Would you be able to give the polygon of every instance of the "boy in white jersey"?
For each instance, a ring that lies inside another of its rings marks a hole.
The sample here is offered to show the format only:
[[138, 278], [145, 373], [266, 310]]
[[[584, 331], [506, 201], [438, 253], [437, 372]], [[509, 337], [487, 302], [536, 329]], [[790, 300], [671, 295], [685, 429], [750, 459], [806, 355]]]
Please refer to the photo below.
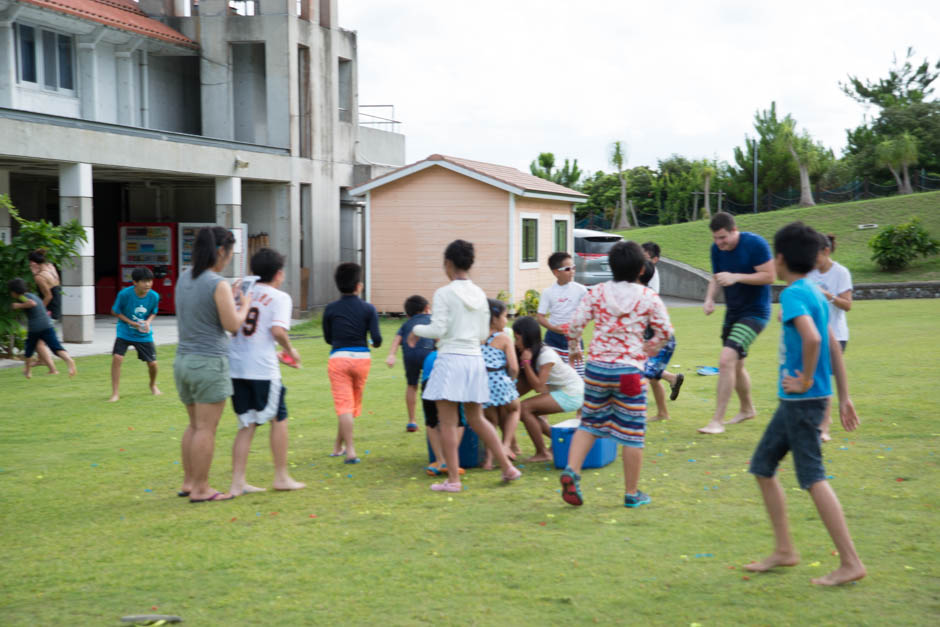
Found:
[[306, 486], [289, 476], [287, 468], [288, 432], [285, 399], [286, 389], [282, 384], [275, 343], [280, 344], [295, 366], [299, 366], [300, 356], [292, 346], [288, 334], [292, 309], [292, 300], [290, 295], [278, 289], [284, 280], [284, 257], [272, 249], [262, 248], [251, 257], [251, 272], [260, 278], [249, 290], [251, 297], [251, 306], [244, 324], [232, 338], [229, 358], [233, 387], [232, 405], [239, 422], [239, 430], [233, 445], [231, 494], [236, 495], [265, 490], [247, 483], [245, 478], [247, 458], [254, 433], [258, 425], [271, 421], [270, 442], [275, 469], [274, 488], [278, 490], [295, 490]]
[[[546, 329], [543, 341], [545, 345], [552, 347], [561, 357], [564, 363], [569, 364], [569, 341], [567, 337], [567, 327], [587, 290], [585, 286], [573, 280], [575, 267], [571, 256], [564, 252], [555, 252], [548, 259], [548, 266], [558, 282], [542, 292], [540, 299], [536, 317], [540, 325]], [[580, 376], [584, 377], [584, 363], [572, 364]]]

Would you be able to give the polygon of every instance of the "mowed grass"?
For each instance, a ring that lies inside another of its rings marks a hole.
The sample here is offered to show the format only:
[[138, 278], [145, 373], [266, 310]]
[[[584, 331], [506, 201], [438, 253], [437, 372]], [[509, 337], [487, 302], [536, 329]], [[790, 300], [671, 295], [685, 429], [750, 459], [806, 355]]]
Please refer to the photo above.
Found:
[[[776, 230], [790, 222], [800, 219], [819, 231], [836, 235], [836, 250], [832, 257], [850, 270], [855, 283], [940, 280], [940, 254], [927, 258], [918, 257], [906, 270], [894, 273], [883, 272], [871, 259], [872, 252], [867, 243], [885, 226], [904, 223], [916, 216], [935, 239], [940, 239], [940, 191], [885, 198], [805, 208], [788, 209], [756, 214], [742, 214], [735, 217], [739, 230], [759, 233], [771, 243]], [[662, 247], [662, 255], [711, 272], [710, 251], [711, 237], [707, 222], [703, 221], [619, 231], [624, 237], [638, 242], [655, 241]], [[878, 230], [858, 230], [859, 224], [879, 224]]]
[[[180, 483], [179, 442], [186, 416], [172, 389], [172, 348], [160, 347], [162, 398], [147, 394], [145, 366], [132, 359], [125, 361], [121, 403], [108, 405], [110, 356], [81, 358], [78, 378], [38, 376], [26, 382], [18, 368], [0, 371], [4, 403], [0, 431], [1, 624], [117, 624], [120, 616], [142, 613], [178, 614], [189, 624], [474, 624], [493, 625], [602, 624], [818, 624], [925, 625], [940, 616], [937, 519], [940, 446], [937, 340], [940, 301], [858, 302], [849, 315], [852, 336], [846, 358], [862, 429], [848, 436], [836, 427], [825, 461], [870, 577], [839, 589], [818, 589], [808, 582], [838, 565], [832, 545], [807, 495], [797, 488], [789, 458], [782, 469], [793, 533], [804, 560], [796, 567], [765, 575], [745, 575], [740, 566], [770, 551], [771, 533], [754, 480], [744, 469], [775, 406], [775, 363], [780, 324], [774, 321], [756, 343], [749, 361], [759, 417], [716, 438], [696, 434], [711, 412], [716, 379], [695, 376], [696, 366], [716, 364], [721, 311], [707, 319], [697, 307], [671, 311], [679, 342], [673, 364], [688, 377], [669, 422], [650, 425], [641, 485], [653, 497], [652, 505], [625, 510], [620, 462], [584, 474], [585, 506], [565, 506], [558, 493], [558, 471], [546, 464], [527, 465], [519, 483], [501, 486], [498, 472], [468, 471], [461, 495], [434, 494], [422, 469], [427, 460], [423, 435], [404, 432], [403, 370], [384, 366], [385, 348], [377, 350], [356, 437], [363, 463], [352, 467], [327, 457], [336, 430], [325, 370], [327, 350], [320, 338], [296, 340], [306, 364], [302, 371], [284, 370], [291, 420], [291, 472], [309, 486], [300, 492], [247, 495], [230, 502], [194, 505], [175, 495]], [[219, 490], [227, 489], [235, 418], [228, 408], [219, 429], [211, 482]], [[265, 427], [257, 435], [249, 462], [249, 481], [268, 486], [273, 474]], [[388, 319], [381, 327], [389, 339], [400, 322]], [[523, 430], [519, 432], [525, 453], [533, 451]], [[317, 334], [309, 325], [300, 334]]]

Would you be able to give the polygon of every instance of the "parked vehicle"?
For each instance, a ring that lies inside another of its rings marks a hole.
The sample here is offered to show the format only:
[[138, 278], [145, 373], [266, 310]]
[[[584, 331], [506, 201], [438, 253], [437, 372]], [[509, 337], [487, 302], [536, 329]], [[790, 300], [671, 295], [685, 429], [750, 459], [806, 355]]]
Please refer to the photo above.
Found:
[[608, 251], [618, 242], [623, 241], [623, 237], [615, 234], [585, 229], [574, 229], [574, 244], [575, 280], [585, 285], [592, 285], [610, 280], [612, 276], [608, 261]]

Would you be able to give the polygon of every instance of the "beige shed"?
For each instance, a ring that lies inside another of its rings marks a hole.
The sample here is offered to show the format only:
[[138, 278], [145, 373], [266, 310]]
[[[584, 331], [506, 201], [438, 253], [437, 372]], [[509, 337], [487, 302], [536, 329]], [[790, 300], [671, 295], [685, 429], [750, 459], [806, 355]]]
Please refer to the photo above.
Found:
[[476, 250], [476, 260], [470, 276], [492, 299], [501, 291], [510, 294], [513, 302], [520, 302], [528, 289], [542, 290], [552, 284], [554, 278], [547, 266], [547, 257], [554, 251], [573, 252], [574, 205], [588, 198], [579, 192], [510, 167], [435, 154], [421, 161], [395, 170], [350, 190], [351, 196], [365, 196], [365, 297], [381, 312], [401, 312], [406, 297], [419, 293], [430, 300], [434, 290], [447, 281], [442, 268], [444, 247], [457, 237], [473, 242]]

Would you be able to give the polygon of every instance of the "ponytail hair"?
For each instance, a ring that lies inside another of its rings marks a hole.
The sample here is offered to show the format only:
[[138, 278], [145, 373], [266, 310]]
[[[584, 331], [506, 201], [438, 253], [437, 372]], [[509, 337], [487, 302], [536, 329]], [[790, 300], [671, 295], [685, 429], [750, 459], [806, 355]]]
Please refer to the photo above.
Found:
[[222, 247], [227, 254], [232, 248], [236, 239], [229, 230], [220, 226], [202, 227], [198, 232], [193, 245], [192, 256], [192, 278], [195, 279], [206, 270], [214, 266], [218, 260], [218, 247]]

